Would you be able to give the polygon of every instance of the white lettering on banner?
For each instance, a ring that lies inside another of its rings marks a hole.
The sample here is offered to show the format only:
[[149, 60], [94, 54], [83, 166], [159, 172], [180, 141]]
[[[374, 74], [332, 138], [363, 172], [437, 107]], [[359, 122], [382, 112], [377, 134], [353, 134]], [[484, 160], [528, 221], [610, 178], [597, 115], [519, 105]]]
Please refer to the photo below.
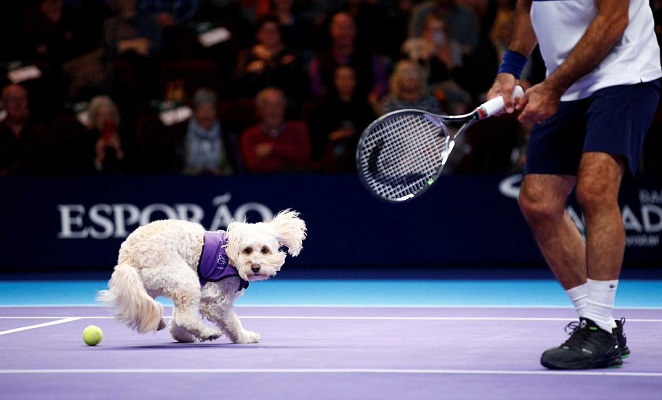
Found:
[[[58, 205], [57, 208], [60, 214], [60, 231], [57, 235], [58, 238], [70, 238], [74, 239], [85, 238], [87, 237], [87, 231], [83, 226], [83, 216], [85, 213], [85, 209], [83, 205]], [[81, 230], [74, 231], [75, 228], [79, 228]]]
[[662, 190], [656, 191], [654, 190], [650, 191], [641, 189], [639, 192], [639, 201], [643, 204], [662, 204]]
[[[625, 244], [629, 247], [656, 247], [660, 245], [660, 234], [662, 231], [662, 207], [657, 205], [662, 203], [662, 190], [652, 190], [640, 189], [638, 193], [639, 204], [628, 203], [623, 205], [621, 210], [623, 222], [627, 235]], [[499, 184], [498, 189], [503, 196], [517, 200], [519, 195], [520, 186], [522, 178], [521, 173], [504, 178]], [[585, 223], [582, 214], [569, 205], [566, 209], [570, 217], [584, 238], [585, 236]], [[639, 215], [634, 211], [639, 210]]]
[[215, 197], [212, 201], [212, 204], [218, 208], [210, 225], [209, 230], [213, 231], [221, 229], [229, 224], [233, 220], [240, 221], [244, 221], [250, 211], [258, 212], [262, 220], [270, 220], [273, 218], [273, 214], [271, 210], [263, 204], [253, 202], [244, 204], [238, 207], [235, 212], [233, 217], [227, 204], [231, 197], [230, 193], [223, 194], [225, 195]]
[[518, 200], [520, 188], [520, 184], [522, 179], [522, 174], [517, 174], [508, 177], [503, 180], [499, 184], [499, 192], [506, 197]]
[[[160, 203], [149, 204], [142, 209], [133, 204], [125, 203], [116, 204], [95, 204], [87, 208], [82, 204], [61, 204], [57, 206], [60, 219], [60, 230], [57, 234], [57, 238], [64, 239], [83, 239], [90, 238], [95, 239], [124, 238], [139, 225], [143, 225], [158, 219], [173, 219], [186, 220], [202, 224], [205, 216], [205, 211], [202, 206], [192, 203], [184, 203], [171, 205]], [[268, 207], [261, 203], [251, 202], [239, 205], [233, 214], [228, 205], [231, 198], [230, 192], [213, 198], [212, 205], [217, 208], [208, 230], [217, 230], [226, 228], [228, 224], [234, 220], [243, 221], [247, 219], [247, 215], [252, 212], [259, 214], [261, 220], [269, 220], [273, 218], [273, 213]]]

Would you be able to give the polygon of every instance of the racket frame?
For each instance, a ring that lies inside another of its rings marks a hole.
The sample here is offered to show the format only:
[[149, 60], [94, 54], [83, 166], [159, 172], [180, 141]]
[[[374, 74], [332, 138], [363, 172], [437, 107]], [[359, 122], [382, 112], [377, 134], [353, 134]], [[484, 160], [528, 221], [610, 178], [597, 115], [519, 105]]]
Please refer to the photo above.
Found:
[[[469, 113], [458, 115], [440, 115], [420, 110], [410, 109], [397, 110], [386, 114], [378, 118], [367, 127], [362, 134], [357, 147], [356, 157], [359, 176], [361, 182], [366, 189], [377, 198], [388, 203], [400, 203], [412, 200], [424, 194], [440, 176], [457, 142], [468, 129], [476, 122], [497, 114], [503, 110], [504, 106], [503, 98], [499, 96], [482, 104]], [[377, 192], [368, 181], [363, 170], [362, 154], [366, 149], [366, 143], [373, 129], [384, 121], [389, 120], [400, 114], [409, 114], [414, 113], [421, 115], [430, 122], [438, 126], [442, 135], [448, 137], [446, 147], [442, 152], [440, 162], [435, 173], [426, 179], [426, 184], [415, 192], [399, 197], [387, 197]], [[521, 87], [517, 86], [514, 92], [515, 98], [524, 95]], [[452, 133], [449, 125], [456, 125], [464, 123]]]

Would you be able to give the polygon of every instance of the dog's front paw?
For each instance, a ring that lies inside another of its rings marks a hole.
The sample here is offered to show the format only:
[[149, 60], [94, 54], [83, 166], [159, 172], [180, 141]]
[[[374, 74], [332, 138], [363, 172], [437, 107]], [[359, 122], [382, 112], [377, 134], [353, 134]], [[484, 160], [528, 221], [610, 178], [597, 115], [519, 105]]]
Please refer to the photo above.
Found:
[[223, 335], [221, 331], [216, 329], [208, 328], [207, 330], [206, 328], [198, 338], [201, 342], [206, 341], [210, 341], [215, 340], [219, 338]]
[[237, 339], [234, 343], [241, 344], [247, 344], [258, 343], [260, 339], [260, 334], [253, 332], [248, 331], [244, 331]]
[[195, 336], [183, 328], [177, 325], [173, 322], [171, 325], [170, 330], [171, 335], [177, 342], [182, 343], [191, 343], [195, 342]]

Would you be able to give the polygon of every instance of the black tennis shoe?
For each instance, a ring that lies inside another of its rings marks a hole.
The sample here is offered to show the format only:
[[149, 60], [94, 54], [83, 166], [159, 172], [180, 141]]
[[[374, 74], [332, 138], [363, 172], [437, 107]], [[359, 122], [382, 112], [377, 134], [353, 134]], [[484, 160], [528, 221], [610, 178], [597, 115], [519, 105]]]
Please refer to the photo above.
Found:
[[580, 318], [580, 323], [573, 331], [570, 338], [558, 348], [549, 349], [542, 354], [541, 363], [545, 368], [560, 370], [589, 369], [616, 367], [622, 365], [621, 351], [616, 334], [600, 329], [591, 319]]
[[[613, 332], [616, 336], [621, 352], [621, 358], [624, 359], [630, 356], [630, 350], [627, 344], [627, 339], [623, 327], [626, 321], [624, 317], [619, 320], [615, 320], [616, 326], [613, 330]], [[565, 331], [570, 335], [579, 327], [580, 323], [579, 321], [572, 321], [565, 327]]]
[[621, 358], [624, 359], [630, 356], [630, 350], [627, 344], [627, 339], [623, 329], [623, 325], [625, 324], [625, 318], [621, 318], [620, 320], [615, 320], [617, 326], [613, 330], [614, 335], [615, 333], [620, 348], [621, 354]]

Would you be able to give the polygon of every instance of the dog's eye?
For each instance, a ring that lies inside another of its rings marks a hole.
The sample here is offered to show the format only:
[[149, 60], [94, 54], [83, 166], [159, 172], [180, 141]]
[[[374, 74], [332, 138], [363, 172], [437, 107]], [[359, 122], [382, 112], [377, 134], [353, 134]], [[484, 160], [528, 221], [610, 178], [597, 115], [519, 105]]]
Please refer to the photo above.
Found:
[[245, 248], [243, 251], [244, 254], [248, 255], [252, 254], [253, 251], [252, 248], [248, 247], [249, 248]]
[[261, 253], [264, 254], [268, 254], [270, 253], [270, 249], [267, 247], [265, 246], [261, 248]]

